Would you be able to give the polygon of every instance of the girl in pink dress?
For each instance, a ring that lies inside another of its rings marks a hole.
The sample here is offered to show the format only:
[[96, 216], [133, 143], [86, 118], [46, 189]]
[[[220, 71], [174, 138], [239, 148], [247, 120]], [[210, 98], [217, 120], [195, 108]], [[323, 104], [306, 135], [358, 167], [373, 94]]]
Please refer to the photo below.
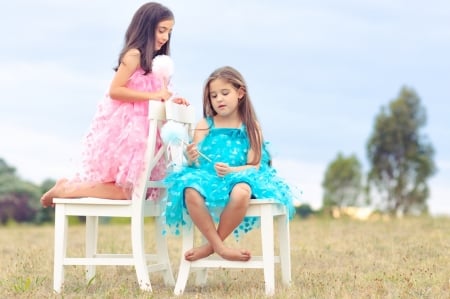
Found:
[[[99, 105], [94, 119], [83, 143], [82, 160], [82, 170], [73, 180], [61, 179], [47, 192], [41, 198], [41, 203], [43, 207], [53, 206], [53, 197], [64, 198], [93, 197], [115, 199], [125, 199], [130, 198], [132, 188], [144, 166], [144, 156], [148, 131], [148, 100], [154, 100], [161, 101], [172, 100], [179, 104], [188, 104], [186, 100], [182, 98], [171, 99], [172, 94], [167, 87], [170, 78], [167, 69], [171, 67], [158, 65], [160, 61], [171, 62], [168, 57], [170, 45], [170, 38], [174, 22], [173, 13], [167, 8], [158, 3], [150, 2], [141, 6], [134, 15], [125, 35], [125, 44], [119, 56], [116, 72], [109, 89], [109, 93]], [[157, 165], [152, 173], [153, 179], [162, 179], [165, 174], [166, 167], [163, 160]], [[150, 199], [155, 199], [158, 195], [154, 189], [149, 195]], [[157, 147], [161, 147], [161, 140], [157, 141]]]

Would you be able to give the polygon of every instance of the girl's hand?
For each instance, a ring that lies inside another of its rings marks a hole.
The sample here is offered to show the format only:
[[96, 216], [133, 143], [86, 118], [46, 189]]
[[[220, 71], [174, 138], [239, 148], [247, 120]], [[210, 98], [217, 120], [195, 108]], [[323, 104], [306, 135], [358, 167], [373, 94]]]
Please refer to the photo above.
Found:
[[159, 95], [162, 102], [163, 102], [169, 99], [172, 95], [172, 93], [168, 90], [166, 86], [163, 86], [161, 90], [159, 91]]
[[180, 97], [175, 97], [177, 98], [173, 98], [172, 101], [177, 104], [182, 104], [188, 106], [191, 104], [184, 98]]
[[232, 172], [232, 166], [231, 168], [228, 164], [221, 162], [217, 162], [219, 163], [215, 163], [214, 167], [218, 176], [220, 177], [224, 177], [227, 174]]
[[186, 152], [188, 159], [191, 163], [197, 161], [199, 157], [199, 153], [197, 147], [195, 143], [190, 143], [192, 144], [188, 144], [186, 148]]
[[162, 102], [163, 102], [167, 100], [172, 96], [172, 92], [169, 91], [167, 87], [168, 83], [166, 80], [163, 80], [163, 82], [160, 92], [159, 90], [159, 95]]

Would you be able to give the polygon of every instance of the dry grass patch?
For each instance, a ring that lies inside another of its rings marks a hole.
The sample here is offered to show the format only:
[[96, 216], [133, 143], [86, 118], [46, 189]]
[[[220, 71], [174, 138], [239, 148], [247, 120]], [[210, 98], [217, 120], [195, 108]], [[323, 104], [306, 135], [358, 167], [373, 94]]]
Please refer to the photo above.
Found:
[[[450, 298], [450, 218], [407, 218], [399, 220], [368, 222], [341, 220], [312, 219], [304, 221], [297, 219], [291, 223], [292, 286], [287, 289], [281, 286], [278, 266], [275, 298]], [[171, 288], [165, 287], [160, 274], [151, 274], [154, 293], [144, 293], [139, 290], [133, 267], [98, 267], [95, 281], [85, 284], [83, 267], [77, 266], [66, 268], [66, 280], [63, 295], [55, 295], [52, 291], [53, 247], [53, 227], [10, 226], [0, 228], [0, 298], [174, 298]], [[210, 272], [207, 287], [195, 287], [191, 277], [182, 298], [264, 298], [264, 282], [262, 270], [228, 270], [218, 269]], [[125, 225], [107, 225], [100, 228], [102, 246], [112, 250], [129, 250], [129, 227]], [[84, 226], [71, 227], [70, 249], [79, 254], [84, 252]], [[179, 265], [181, 238], [169, 237], [170, 251], [175, 276]], [[241, 247], [254, 248], [253, 253], [258, 255], [259, 234], [253, 231], [241, 241]], [[150, 222], [147, 226], [149, 236], [154, 232]], [[149, 247], [154, 245], [149, 237]]]

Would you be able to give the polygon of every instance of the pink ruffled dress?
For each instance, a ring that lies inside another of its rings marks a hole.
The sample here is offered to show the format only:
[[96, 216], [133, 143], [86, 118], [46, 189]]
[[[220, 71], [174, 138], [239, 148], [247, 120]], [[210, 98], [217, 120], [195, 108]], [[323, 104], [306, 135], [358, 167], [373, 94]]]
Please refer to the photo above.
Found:
[[[144, 158], [149, 127], [148, 118], [148, 101], [130, 102], [124, 102], [112, 99], [107, 95], [99, 104], [90, 128], [83, 142], [82, 159], [82, 169], [78, 176], [77, 180], [85, 182], [100, 183], [114, 182], [118, 186], [130, 191], [133, 187], [144, 166]], [[138, 69], [132, 75], [125, 86], [135, 90], [153, 92], [161, 88], [163, 79], [154, 73], [149, 73], [145, 75], [143, 69]], [[160, 159], [152, 172], [151, 179], [159, 180], [164, 177], [166, 169], [165, 159]], [[148, 199], [156, 199], [159, 194], [158, 189], [148, 191]], [[158, 133], [156, 151], [162, 146], [162, 141]]]

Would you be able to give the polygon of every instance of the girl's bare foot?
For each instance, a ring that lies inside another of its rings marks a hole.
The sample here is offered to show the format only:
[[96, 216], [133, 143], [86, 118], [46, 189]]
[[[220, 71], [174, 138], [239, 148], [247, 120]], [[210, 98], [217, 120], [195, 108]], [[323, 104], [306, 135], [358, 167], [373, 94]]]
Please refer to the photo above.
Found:
[[251, 255], [250, 251], [242, 249], [236, 249], [227, 247], [223, 247], [220, 251], [216, 251], [216, 253], [220, 255], [223, 258], [227, 260], [234, 261], [246, 261], [250, 260], [251, 256]]
[[[227, 260], [234, 261], [247, 261], [251, 259], [251, 254], [248, 250], [240, 249], [236, 249], [224, 247], [217, 252], [221, 257]], [[204, 244], [202, 246], [188, 250], [185, 254], [185, 259], [188, 261], [193, 261], [201, 259], [211, 255], [214, 251], [210, 244]]]
[[53, 200], [54, 197], [57, 197], [62, 195], [64, 188], [64, 186], [67, 181], [67, 179], [61, 179], [56, 182], [54, 186], [43, 195], [40, 200], [42, 206], [46, 208], [47, 207], [54, 207]]
[[185, 252], [185, 259], [188, 261], [194, 261], [199, 259], [204, 258], [210, 255], [214, 252], [212, 246], [211, 248], [210, 244], [205, 244], [201, 246], [196, 248], [193, 248]]

